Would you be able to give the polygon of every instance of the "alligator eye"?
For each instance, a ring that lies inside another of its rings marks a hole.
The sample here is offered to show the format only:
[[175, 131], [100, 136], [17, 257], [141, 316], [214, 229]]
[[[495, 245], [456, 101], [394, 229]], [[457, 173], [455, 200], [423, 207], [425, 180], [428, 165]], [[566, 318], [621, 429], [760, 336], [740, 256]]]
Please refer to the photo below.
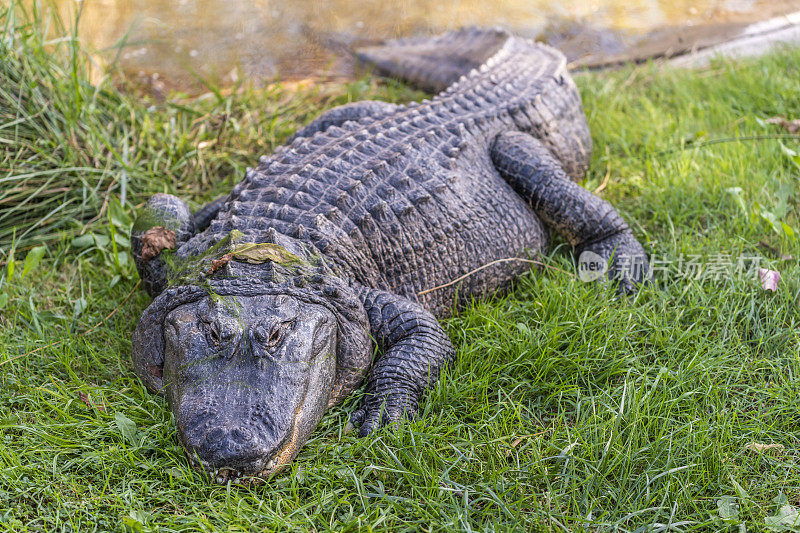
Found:
[[268, 323], [262, 323], [256, 326], [253, 331], [253, 337], [256, 342], [268, 349], [273, 349], [281, 343], [285, 334], [287, 328], [290, 324], [289, 322], [277, 323], [278, 322], [270, 324]]
[[269, 338], [265, 343], [269, 346], [273, 346], [277, 344], [280, 340], [282, 336], [282, 332], [280, 327], [275, 329], [271, 334]]
[[210, 323], [209, 327], [208, 336], [210, 341], [215, 345], [219, 345], [222, 340], [219, 330], [219, 327], [216, 321]]
[[259, 324], [254, 328], [253, 333], [254, 338], [257, 342], [261, 344], [265, 344], [269, 338], [270, 333], [264, 324]]
[[167, 320], [167, 324], [172, 333], [176, 336], [179, 336], [179, 329], [178, 322], [175, 318], [171, 318]]

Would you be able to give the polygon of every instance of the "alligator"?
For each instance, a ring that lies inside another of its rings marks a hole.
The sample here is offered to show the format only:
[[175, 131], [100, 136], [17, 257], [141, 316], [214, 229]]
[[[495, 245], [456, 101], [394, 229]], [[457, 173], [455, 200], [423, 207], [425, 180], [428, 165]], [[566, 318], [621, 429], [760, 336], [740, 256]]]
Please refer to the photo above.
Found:
[[[455, 360], [455, 348], [438, 322], [473, 300], [505, 290], [547, 250], [554, 231], [578, 252], [602, 258], [608, 268], [600, 281], [616, 283], [620, 293], [633, 291], [646, 281], [648, 266], [644, 250], [625, 221], [611, 205], [577, 184], [589, 165], [592, 143], [580, 96], [567, 70], [564, 56], [553, 48], [497, 30], [469, 28], [434, 37], [395, 40], [357, 50], [358, 57], [382, 75], [393, 76], [438, 94], [431, 99], [400, 105], [377, 101], [356, 102], [328, 110], [248, 171], [228, 195], [192, 213], [184, 202], [168, 193], [152, 196], [138, 217], [131, 235], [135, 260], [143, 285], [153, 299], [140, 318], [132, 338], [132, 365], [148, 390], [166, 396], [176, 421], [178, 438], [193, 465], [221, 483], [268, 479], [292, 461], [327, 411], [366, 382], [362, 402], [349, 419], [361, 436], [416, 415], [424, 393]], [[640, 268], [628, 268], [635, 258]]]

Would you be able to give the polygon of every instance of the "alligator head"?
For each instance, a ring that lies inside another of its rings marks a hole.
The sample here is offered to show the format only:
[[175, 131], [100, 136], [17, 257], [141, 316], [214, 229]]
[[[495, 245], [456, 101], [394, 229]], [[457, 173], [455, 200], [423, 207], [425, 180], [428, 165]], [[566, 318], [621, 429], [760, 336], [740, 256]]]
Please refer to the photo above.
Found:
[[352, 290], [328, 277], [321, 282], [298, 288], [290, 281], [284, 285], [234, 279], [213, 281], [213, 291], [195, 286], [167, 289], [150, 304], [133, 335], [133, 360], [138, 374], [151, 391], [165, 394], [174, 414], [179, 439], [194, 466], [205, 469], [218, 482], [269, 478], [289, 464], [316, 427], [328, 407], [341, 400], [358, 385], [369, 364], [371, 349], [366, 326], [366, 317]]
[[269, 475], [292, 459], [325, 413], [334, 381], [336, 368], [335, 354], [337, 339], [335, 318], [329, 310], [317, 304], [308, 304], [287, 296], [262, 295], [249, 297], [206, 298], [174, 309], [166, 317], [164, 329], [166, 355], [163, 376], [169, 383], [167, 394], [178, 428], [179, 437], [192, 459], [215, 472], [222, 482], [229, 475], [248, 474]]

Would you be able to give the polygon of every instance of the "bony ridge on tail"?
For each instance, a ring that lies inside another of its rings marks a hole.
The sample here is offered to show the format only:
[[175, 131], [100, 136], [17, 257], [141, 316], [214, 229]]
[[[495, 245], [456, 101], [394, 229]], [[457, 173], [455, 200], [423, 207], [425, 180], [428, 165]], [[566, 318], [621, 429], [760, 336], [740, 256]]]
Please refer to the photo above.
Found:
[[[647, 273], [646, 257], [630, 228], [612, 206], [575, 184], [587, 168], [592, 144], [578, 92], [559, 51], [500, 31], [470, 28], [431, 38], [393, 41], [358, 51], [359, 58], [384, 73], [441, 93], [429, 100], [400, 105], [368, 100], [328, 110], [247, 173], [228, 195], [193, 214], [179, 198], [162, 194], [152, 197], [131, 234], [137, 268], [153, 301], [144, 312], [133, 335], [133, 361], [136, 372], [151, 392], [166, 395], [175, 417], [179, 439], [194, 464], [211, 472], [217, 481], [268, 478], [291, 462], [328, 408], [344, 399], [366, 379], [366, 397], [351, 418], [362, 435], [416, 413], [422, 396], [454, 358], [453, 345], [437, 321], [466, 301], [503, 290], [530, 266], [528, 262], [500, 260], [546, 251], [551, 231], [562, 235], [579, 253], [588, 251], [611, 263], [605, 277], [616, 278], [622, 291], [634, 290]], [[644, 261], [638, 274], [628, 275], [621, 267], [626, 256]]]

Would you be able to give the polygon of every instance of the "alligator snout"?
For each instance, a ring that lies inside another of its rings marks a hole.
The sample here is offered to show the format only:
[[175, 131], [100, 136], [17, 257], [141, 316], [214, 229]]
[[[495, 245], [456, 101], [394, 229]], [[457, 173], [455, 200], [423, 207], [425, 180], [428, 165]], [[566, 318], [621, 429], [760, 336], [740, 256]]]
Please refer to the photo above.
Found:
[[216, 427], [205, 432], [191, 432], [184, 437], [187, 451], [196, 452], [198, 456], [206, 461], [209, 469], [216, 470], [224, 468], [235, 471], [256, 472], [262, 469], [268, 458], [275, 449], [275, 444], [269, 445], [256, 437], [254, 431], [246, 427], [234, 425], [230, 426]]
[[253, 444], [253, 432], [247, 428], [239, 427], [235, 427], [231, 429], [215, 428], [206, 434], [201, 445], [204, 450], [210, 453], [215, 453], [219, 458], [224, 458], [226, 448], [233, 449], [236, 454], [240, 450], [244, 450]]

